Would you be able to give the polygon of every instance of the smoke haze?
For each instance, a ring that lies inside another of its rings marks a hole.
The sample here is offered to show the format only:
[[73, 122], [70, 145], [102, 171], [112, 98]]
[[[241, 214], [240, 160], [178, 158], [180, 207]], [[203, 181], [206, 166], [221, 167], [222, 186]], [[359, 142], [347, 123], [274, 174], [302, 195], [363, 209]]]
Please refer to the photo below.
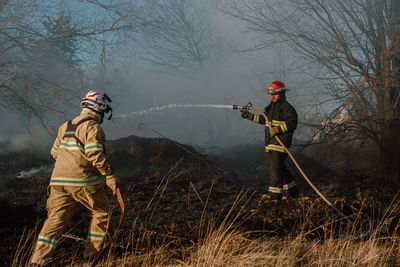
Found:
[[[300, 116], [307, 110], [307, 97], [304, 91], [305, 77], [296, 72], [295, 58], [291, 55], [287, 47], [280, 45], [259, 51], [243, 53], [236, 53], [251, 43], [252, 36], [244, 31], [238, 22], [231, 20], [219, 12], [214, 12], [213, 17], [216, 35], [221, 37], [226, 45], [225, 50], [219, 57], [207, 61], [194, 72], [187, 75], [173, 74], [155, 67], [141, 58], [142, 49], [137, 46], [134, 41], [125, 41], [111, 48], [106, 47], [106, 82], [85, 81], [87, 88], [78, 88], [80, 95], [73, 98], [67, 106], [62, 108], [63, 113], [49, 113], [46, 117], [46, 123], [51, 134], [46, 133], [37, 122], [31, 128], [34, 133], [32, 138], [26, 117], [14, 114], [4, 109], [0, 115], [3, 123], [0, 132], [0, 141], [3, 150], [19, 150], [31, 146], [31, 141], [45, 150], [50, 148], [59, 125], [64, 121], [75, 117], [79, 112], [79, 97], [83, 96], [86, 90], [93, 87], [97, 90], [107, 92], [113, 100], [112, 105], [114, 117], [110, 122], [106, 120], [103, 124], [108, 139], [114, 139], [131, 135], [154, 137], [164, 136], [183, 143], [201, 146], [226, 146], [245, 143], [263, 143], [263, 127], [252, 124], [240, 117], [240, 112], [233, 110], [201, 107], [185, 108], [173, 108], [125, 118], [121, 115], [170, 104], [214, 104], [231, 105], [236, 104], [245, 105], [250, 100], [255, 107], [262, 109], [270, 102], [262, 89], [274, 80], [282, 80], [290, 90], [287, 94], [288, 101], [296, 107]], [[296, 138], [302, 139], [301, 135]]]

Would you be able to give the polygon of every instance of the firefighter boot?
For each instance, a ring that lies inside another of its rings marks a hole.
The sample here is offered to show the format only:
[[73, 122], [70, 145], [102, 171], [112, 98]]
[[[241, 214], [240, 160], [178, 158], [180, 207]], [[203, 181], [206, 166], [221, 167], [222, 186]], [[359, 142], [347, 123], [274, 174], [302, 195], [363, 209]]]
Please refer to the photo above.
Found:
[[292, 198], [297, 198], [299, 194], [296, 184], [293, 180], [292, 182], [289, 183], [284, 185], [283, 188], [283, 194], [282, 199], [284, 200]]
[[267, 193], [268, 194], [263, 194], [259, 200], [258, 201], [258, 205], [259, 207], [264, 205], [265, 204], [270, 203], [268, 202], [279, 200], [279, 196], [277, 194], [273, 194]]

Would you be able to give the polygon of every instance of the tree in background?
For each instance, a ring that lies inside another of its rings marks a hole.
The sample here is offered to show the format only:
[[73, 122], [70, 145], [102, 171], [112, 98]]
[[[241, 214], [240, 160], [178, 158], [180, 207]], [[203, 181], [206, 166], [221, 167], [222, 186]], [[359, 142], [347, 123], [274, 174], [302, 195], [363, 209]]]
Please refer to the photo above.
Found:
[[225, 45], [221, 37], [216, 36], [211, 13], [211, 2], [207, 1], [169, 0], [158, 0], [152, 8], [153, 23], [142, 30], [139, 36], [142, 46], [146, 53], [143, 58], [155, 66], [161, 67], [164, 71], [168, 70], [174, 73], [187, 74], [203, 66], [206, 61], [217, 58], [223, 53]]
[[[82, 90], [86, 90], [88, 77], [82, 78], [92, 67], [94, 58], [98, 59], [101, 49], [102, 35], [107, 32], [116, 34], [125, 30], [136, 31], [147, 21], [148, 16], [145, 9], [140, 8], [141, 1], [117, 0], [102, 1], [98, 0], [68, 0], [45, 1], [37, 0], [30, 1], [18, 0], [0, 1], [0, 105], [8, 110], [17, 111], [30, 118], [36, 118], [43, 126], [47, 127], [47, 121], [43, 116], [50, 111], [61, 111], [60, 107], [66, 104], [73, 98], [77, 98]], [[78, 13], [87, 12], [82, 15]]]
[[[71, 17], [61, 12], [55, 17], [47, 16], [42, 22], [44, 36], [57, 36], [57, 38], [44, 38], [33, 45], [27, 46], [24, 50], [24, 57], [25, 63], [18, 72], [24, 77], [22, 81], [18, 81], [19, 92], [31, 96], [30, 99], [37, 99], [42, 105], [37, 108], [38, 115], [42, 118], [43, 114], [49, 110], [53, 110], [62, 111], [56, 107], [60, 104], [53, 98], [62, 95], [62, 101], [67, 102], [76, 95], [79, 95], [79, 90], [83, 84], [83, 71], [80, 65], [78, 42], [78, 37], [72, 35], [77, 31], [71, 24]], [[26, 115], [30, 116], [30, 110], [26, 110]], [[50, 89], [53, 93], [49, 95]], [[42, 89], [47, 87], [47, 91]], [[42, 90], [35, 90], [38, 88]]]
[[[247, 1], [227, 0], [224, 7], [227, 13], [238, 19], [247, 23], [249, 30], [260, 34], [256, 48], [263, 48], [277, 42], [285, 42], [307, 61], [319, 70], [314, 72], [326, 85], [327, 92], [336, 107], [330, 115], [325, 126], [329, 125], [329, 118], [336, 119], [334, 127], [340, 132], [346, 131], [343, 140], [351, 141], [358, 140], [371, 140], [379, 152], [380, 161], [386, 177], [400, 182], [400, 115], [399, 111], [400, 87], [400, 2], [395, 0], [333, 0], [329, 1], [317, 0], [297, 0], [277, 1], [255, 0]], [[339, 120], [337, 115], [347, 109], [347, 119]]]

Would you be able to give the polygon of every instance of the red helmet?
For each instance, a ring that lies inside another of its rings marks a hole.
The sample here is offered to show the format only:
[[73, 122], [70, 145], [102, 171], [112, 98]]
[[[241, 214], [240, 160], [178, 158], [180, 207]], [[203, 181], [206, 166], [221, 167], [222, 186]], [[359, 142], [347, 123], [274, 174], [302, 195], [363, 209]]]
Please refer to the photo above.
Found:
[[288, 90], [285, 86], [281, 81], [274, 81], [267, 86], [264, 90], [265, 93], [270, 94], [278, 94], [284, 92]]

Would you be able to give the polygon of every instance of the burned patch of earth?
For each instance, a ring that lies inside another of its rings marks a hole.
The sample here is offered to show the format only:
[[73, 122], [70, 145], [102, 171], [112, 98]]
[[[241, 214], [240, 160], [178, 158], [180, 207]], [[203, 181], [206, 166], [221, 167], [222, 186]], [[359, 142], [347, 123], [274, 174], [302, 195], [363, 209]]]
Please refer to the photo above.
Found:
[[[265, 187], [265, 182], [261, 179], [248, 180], [238, 179], [233, 169], [225, 169], [210, 161], [191, 147], [166, 139], [143, 138], [132, 136], [112, 141], [108, 145], [109, 156], [120, 177], [120, 186], [126, 205], [126, 216], [119, 234], [115, 249], [121, 253], [128, 251], [145, 251], [163, 244], [168, 244], [172, 252], [177, 249], [199, 242], [210, 229], [233, 222], [234, 228], [249, 233], [247, 238], [257, 238], [261, 236], [292, 236], [302, 233], [311, 238], [319, 238], [326, 233], [326, 228], [319, 228], [329, 222], [330, 230], [339, 232], [348, 227], [347, 223], [314, 194], [300, 177], [296, 178], [303, 194], [299, 198], [286, 201], [271, 201], [260, 206], [257, 202]], [[39, 229], [46, 215], [45, 207], [47, 195], [48, 176], [38, 175], [33, 177], [6, 182], [0, 200], [3, 215], [0, 219], [2, 242], [0, 253], [3, 265], [11, 265], [13, 256], [23, 233], [33, 229], [39, 224]], [[320, 171], [317, 179], [313, 181], [342, 212], [349, 215], [362, 211], [358, 219], [360, 225], [374, 224], [384, 215], [398, 189], [387, 182], [361, 175], [338, 176], [329, 172]], [[85, 210], [80, 209], [71, 221], [68, 235], [82, 239], [86, 236], [89, 220]], [[397, 231], [395, 227], [400, 215], [399, 207], [392, 205], [391, 222], [381, 234], [392, 235]], [[82, 247], [82, 242], [67, 237], [57, 251], [57, 256], [68, 252], [73, 247]], [[120, 213], [115, 199], [110, 195], [113, 205], [110, 232], [115, 229]], [[315, 166], [307, 160], [306, 171], [313, 174], [318, 173]], [[33, 243], [38, 233], [34, 233], [28, 241]], [[332, 187], [332, 180], [338, 186]], [[259, 158], [253, 162], [262, 162]], [[363, 193], [358, 197], [358, 191]], [[249, 169], [249, 176], [253, 175]], [[64, 264], [60, 258], [59, 263]]]

